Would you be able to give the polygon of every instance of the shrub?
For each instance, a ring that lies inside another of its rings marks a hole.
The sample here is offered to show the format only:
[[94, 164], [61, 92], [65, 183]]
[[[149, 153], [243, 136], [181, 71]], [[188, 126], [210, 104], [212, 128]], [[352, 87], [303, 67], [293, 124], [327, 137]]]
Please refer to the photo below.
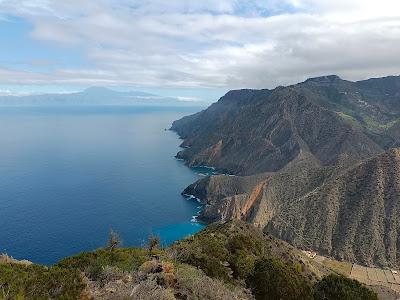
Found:
[[125, 274], [125, 273], [118, 268], [117, 267], [109, 266], [104, 266], [98, 276], [98, 279], [103, 286], [109, 282], [115, 281], [123, 278]]
[[78, 271], [74, 270], [63, 269], [58, 267], [53, 267], [49, 268], [37, 265], [31, 265], [27, 266], [18, 264], [11, 264], [7, 265], [0, 265], [0, 298], [9, 299], [32, 299], [77, 299], [85, 287], [81, 277]]
[[206, 235], [203, 239], [202, 235], [197, 238], [192, 240], [190, 239], [184, 240], [175, 245], [175, 249], [177, 250], [177, 257], [178, 261], [192, 265], [200, 268], [209, 276], [229, 281], [231, 280], [231, 275], [230, 277], [231, 270], [222, 264], [229, 259], [229, 252], [227, 251], [223, 242], [215, 237]]
[[301, 273], [303, 269], [302, 265], [300, 263], [296, 262], [293, 267], [295, 268], [298, 273]]
[[111, 252], [104, 249], [99, 249], [94, 252], [86, 253], [82, 253], [78, 255], [66, 258], [60, 261], [56, 266], [69, 269], [77, 269], [85, 273], [90, 278], [96, 280], [101, 273], [104, 267], [109, 266], [113, 266], [128, 272], [136, 271], [144, 262], [148, 260], [145, 249], [133, 248], [124, 248], [122, 249], [116, 249]]
[[243, 279], [247, 278], [252, 272], [254, 268], [255, 260], [256, 262], [256, 257], [252, 255], [250, 255], [244, 250], [239, 250], [241, 251], [236, 251], [234, 255], [232, 255], [229, 259], [230, 266], [233, 272], [233, 274], [234, 278], [238, 278]]
[[252, 238], [251, 236], [243, 234], [237, 234], [230, 237], [229, 238], [227, 247], [230, 252], [242, 251], [246, 251], [247, 253], [251, 253], [255, 255], [261, 255], [262, 253], [262, 246], [260, 242]]
[[256, 299], [283, 299], [287, 300], [296, 299], [312, 299], [312, 290], [307, 280], [294, 268], [278, 259], [272, 258], [267, 258], [256, 261], [253, 273], [247, 278], [247, 285], [251, 288]]
[[159, 279], [159, 284], [165, 287], [170, 288], [175, 288], [177, 283], [176, 276], [172, 273], [164, 273], [164, 272], [160, 274]]
[[[141, 274], [145, 275], [157, 272], [162, 272], [161, 271], [162, 269], [160, 264], [155, 260], [150, 260], [145, 262], [140, 266], [139, 271]], [[158, 268], [158, 271], [157, 270]]]
[[174, 265], [172, 263], [168, 262], [162, 262], [162, 267], [164, 272], [167, 273], [174, 273], [175, 269], [174, 271]]
[[376, 294], [357, 281], [345, 277], [341, 275], [336, 275], [332, 274], [325, 277], [320, 281], [315, 284], [314, 289], [314, 300], [334, 300], [338, 299], [345, 300], [377, 300], [378, 298]]
[[211, 300], [232, 299], [251, 299], [251, 296], [242, 289], [228, 286], [222, 281], [217, 279], [213, 279], [209, 277], [202, 271], [191, 266], [182, 264], [182, 265], [177, 266], [176, 275], [177, 284], [179, 288], [178, 291], [181, 295], [186, 295], [181, 299], [207, 299]]
[[149, 256], [152, 256], [154, 250], [157, 250], [160, 245], [160, 237], [158, 236], [152, 236], [149, 238], [148, 245]]
[[146, 281], [140, 283], [132, 292], [131, 297], [130, 299], [145, 300], [151, 299], [164, 300], [174, 300], [175, 298], [173, 293], [172, 290], [163, 288], [157, 284], [156, 280], [151, 279], [147, 279]]

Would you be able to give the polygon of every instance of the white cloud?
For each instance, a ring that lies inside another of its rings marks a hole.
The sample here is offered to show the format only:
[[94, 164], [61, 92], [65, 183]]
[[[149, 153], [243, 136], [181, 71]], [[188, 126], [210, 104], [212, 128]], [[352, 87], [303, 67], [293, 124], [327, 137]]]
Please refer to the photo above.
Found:
[[199, 98], [197, 97], [193, 97], [179, 96], [174, 97], [176, 98], [180, 101], [187, 102], [196, 102], [203, 101]]
[[0, 13], [18, 15], [29, 20], [34, 26], [31, 38], [67, 47], [77, 47], [83, 50], [90, 66], [83, 69], [69, 69], [59, 68], [51, 73], [37, 73], [0, 69], [0, 80], [6, 82], [78, 84], [194, 87], [206, 86], [235, 88], [246, 87], [271, 87], [281, 84], [293, 83], [311, 76], [334, 73], [349, 79], [358, 79], [399, 73], [400, 67], [400, 2], [396, 0], [373, 1], [369, 0], [320, 0], [250, 1], [228, 0], [216, 1], [152, 0], [141, 1], [115, 0], [81, 1], [30, 0], [1, 0]]
[[8, 96], [12, 95], [12, 92], [9, 90], [0, 89], [0, 96]]

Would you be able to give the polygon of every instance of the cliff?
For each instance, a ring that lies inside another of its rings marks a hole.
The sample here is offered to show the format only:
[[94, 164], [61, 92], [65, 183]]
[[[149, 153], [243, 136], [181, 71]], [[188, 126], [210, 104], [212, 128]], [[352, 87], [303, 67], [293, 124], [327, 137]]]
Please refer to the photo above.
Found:
[[[221, 176], [207, 181], [214, 183], [204, 188], [200, 185], [191, 185], [197, 187], [196, 194], [202, 195], [209, 205], [202, 211], [200, 218], [205, 221], [237, 219], [244, 220], [302, 249], [313, 249], [324, 255], [365, 265], [399, 266], [399, 255], [398, 240], [400, 229], [397, 219], [399, 212], [400, 179], [398, 174], [400, 170], [400, 149], [392, 149], [387, 152], [365, 161], [345, 170], [333, 167], [311, 168], [291, 168], [263, 178], [252, 189], [238, 195], [225, 191], [225, 197], [216, 197], [219, 189], [218, 182], [224, 187], [224, 181]], [[243, 177], [237, 177], [235, 181], [240, 181]]]
[[400, 77], [388, 77], [356, 82], [343, 80], [336, 76], [322, 76], [288, 87], [279, 87], [273, 90], [247, 90], [231, 91], [206, 110], [175, 122], [171, 128], [181, 135], [187, 148], [178, 153], [178, 157], [184, 158], [189, 165], [207, 164], [237, 175], [231, 178], [224, 176], [206, 178], [188, 187], [185, 193], [194, 195], [207, 204], [198, 218], [206, 222], [235, 219], [244, 220], [300, 248], [311, 248], [325, 255], [366, 265], [399, 266], [398, 227], [397, 217], [398, 213], [398, 150], [390, 148], [399, 144], [400, 128]]

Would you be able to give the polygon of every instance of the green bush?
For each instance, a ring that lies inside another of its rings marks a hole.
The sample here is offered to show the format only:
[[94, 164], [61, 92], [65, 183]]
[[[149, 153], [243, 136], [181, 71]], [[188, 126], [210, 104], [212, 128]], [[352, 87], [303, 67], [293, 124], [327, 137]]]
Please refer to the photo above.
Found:
[[0, 265], [0, 299], [4, 298], [7, 299], [77, 299], [81, 293], [85, 286], [79, 272], [75, 270], [61, 269], [63, 268], [55, 267], [47, 268], [43, 266], [33, 265], [8, 264], [6, 265]]
[[246, 278], [252, 271], [254, 267], [254, 261], [262, 256], [264, 251], [261, 242], [251, 236], [239, 233], [232, 234], [225, 232], [212, 233], [206, 229], [192, 238], [180, 241], [172, 247], [178, 253], [177, 258], [180, 262], [189, 264], [201, 268], [208, 276], [221, 279], [227, 282], [231, 282], [235, 279], [241, 280]]
[[336, 275], [332, 274], [325, 277], [314, 286], [314, 300], [334, 300], [338, 299], [345, 300], [379, 300], [376, 294], [357, 281], [345, 277], [341, 275]]
[[252, 289], [253, 295], [258, 299], [283, 299], [287, 300], [296, 299], [301, 299], [303, 300], [312, 299], [312, 289], [309, 283], [297, 270], [278, 259], [272, 258], [265, 258], [257, 261], [252, 275], [248, 277], [247, 282], [248, 286]]
[[233, 276], [234, 278], [243, 279], [247, 278], [252, 272], [253, 271], [255, 262], [257, 258], [254, 256], [250, 254], [250, 255], [244, 250], [241, 250], [237, 251], [229, 257], [229, 263], [231, 268], [233, 272]]
[[61, 260], [57, 265], [62, 268], [73, 269], [77, 269], [85, 273], [89, 277], [94, 280], [98, 280], [103, 268], [109, 266], [117, 267], [123, 271], [128, 271], [130, 272], [135, 271], [148, 259], [146, 250], [138, 248], [117, 248], [112, 251], [108, 251], [103, 249], [96, 250], [95, 252], [84, 253]]
[[178, 254], [177, 258], [180, 262], [192, 265], [200, 268], [209, 276], [227, 281], [231, 280], [230, 276], [231, 270], [222, 264], [229, 259], [229, 254], [222, 240], [210, 235], [204, 236], [202, 235], [195, 239], [188, 239], [178, 242], [174, 247]]
[[262, 253], [262, 246], [260, 242], [248, 235], [242, 234], [241, 233], [230, 236], [229, 237], [227, 248], [228, 248], [230, 252], [234, 252], [243, 250], [249, 253], [251, 253], [257, 255], [261, 255]]

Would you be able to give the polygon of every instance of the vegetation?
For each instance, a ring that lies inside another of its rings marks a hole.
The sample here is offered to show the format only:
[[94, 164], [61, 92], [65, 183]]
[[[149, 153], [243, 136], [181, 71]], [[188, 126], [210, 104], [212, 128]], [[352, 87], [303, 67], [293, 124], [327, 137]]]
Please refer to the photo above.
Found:
[[395, 119], [387, 122], [377, 119], [372, 116], [364, 115], [362, 115], [362, 118], [365, 125], [367, 129], [372, 131], [373, 132], [377, 133], [381, 133], [388, 129], [389, 129], [397, 123], [399, 122], [399, 119]]
[[298, 251], [285, 243], [265, 234], [248, 224], [235, 222], [212, 224], [196, 235], [180, 241], [166, 249], [158, 249], [159, 239], [149, 239], [148, 249], [109, 247], [63, 259], [57, 264], [49, 268], [8, 259], [0, 260], [0, 299], [90, 299], [94, 294], [96, 299], [206, 299], [212, 300], [227, 299], [313, 299], [317, 300], [328, 299], [377, 299], [375, 294], [359, 283], [341, 276], [331, 275], [320, 281], [313, 277], [309, 266], [295, 255]]
[[77, 299], [81, 293], [85, 286], [78, 270], [61, 268], [56, 266], [49, 268], [43, 266], [33, 265], [11, 264], [0, 264], [0, 299]]
[[334, 300], [338, 299], [345, 300], [379, 300], [376, 294], [357, 281], [344, 277], [345, 276], [331, 274], [327, 276], [317, 283], [314, 288], [314, 300]]
[[341, 111], [337, 111], [336, 114], [340, 117], [346, 122], [352, 126], [353, 126], [360, 129], [362, 128], [362, 124], [360, 124], [360, 123], [357, 119], [350, 115], [345, 113], [346, 112]]
[[116, 267], [123, 271], [128, 271], [130, 272], [137, 271], [142, 264], [148, 259], [147, 254], [145, 249], [135, 248], [122, 248], [120, 249], [116, 249], [111, 252], [105, 249], [99, 249], [93, 252], [86, 253], [82, 253], [76, 256], [69, 257], [62, 260], [57, 264], [58, 267], [76, 270], [77, 269], [83, 272], [91, 279], [96, 280], [101, 278], [103, 270], [107, 266]]
[[213, 232], [207, 229], [194, 237], [178, 242], [173, 248], [177, 253], [177, 258], [180, 262], [185, 263], [199, 267], [209, 276], [223, 280], [227, 282], [233, 282], [236, 280], [243, 280], [247, 278], [254, 268], [254, 263], [258, 258], [263, 256], [267, 251], [259, 239], [256, 239], [250, 235], [245, 235], [239, 232], [227, 234], [222, 231], [218, 232]]
[[186, 295], [190, 299], [247, 299], [251, 298], [250, 293], [239, 286], [226, 285], [223, 281], [210, 278], [202, 271], [192, 266], [183, 264], [179, 264], [176, 271], [177, 284], [181, 295]]
[[347, 262], [333, 260], [328, 258], [325, 259], [321, 262], [330, 269], [342, 275], [346, 276], [350, 276], [351, 271], [352, 267], [352, 264]]
[[302, 300], [312, 299], [312, 291], [310, 283], [294, 268], [275, 258], [269, 258], [257, 261], [255, 265], [254, 272], [247, 279], [248, 284], [251, 288], [256, 299], [283, 299], [287, 300], [296, 299], [304, 299]]
[[152, 236], [149, 238], [148, 245], [149, 256], [152, 256], [154, 251], [157, 250], [160, 245], [160, 237], [158, 236]]
[[119, 234], [114, 231], [111, 229], [109, 234], [109, 238], [107, 242], [106, 249], [111, 252], [116, 248], [122, 244], [121, 238], [120, 238]]

